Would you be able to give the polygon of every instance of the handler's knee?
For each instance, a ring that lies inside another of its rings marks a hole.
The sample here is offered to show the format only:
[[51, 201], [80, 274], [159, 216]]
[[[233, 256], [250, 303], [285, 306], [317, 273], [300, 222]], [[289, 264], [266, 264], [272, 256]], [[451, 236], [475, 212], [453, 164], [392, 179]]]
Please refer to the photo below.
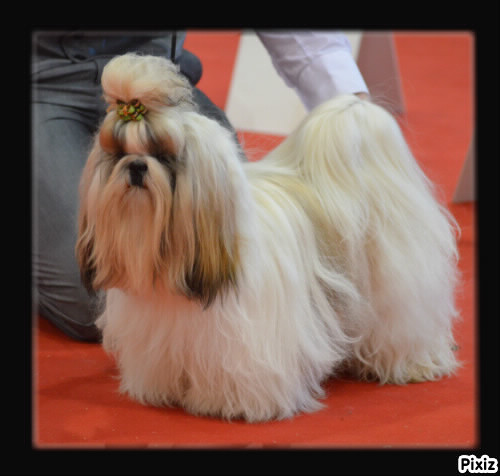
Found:
[[67, 335], [75, 339], [86, 341], [100, 341], [100, 332], [95, 325], [95, 321], [98, 315], [98, 301], [97, 296], [90, 296], [80, 281], [79, 273], [74, 272], [69, 274], [56, 273], [52, 270], [44, 279], [40, 279], [36, 286], [34, 294], [36, 307], [41, 317], [47, 319]]

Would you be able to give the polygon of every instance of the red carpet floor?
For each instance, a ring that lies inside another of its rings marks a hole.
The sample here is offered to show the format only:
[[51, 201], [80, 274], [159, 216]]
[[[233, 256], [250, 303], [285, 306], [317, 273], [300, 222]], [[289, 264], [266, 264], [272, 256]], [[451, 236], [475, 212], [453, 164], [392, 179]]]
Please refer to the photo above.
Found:
[[[142, 406], [118, 394], [117, 371], [113, 362], [98, 345], [72, 341], [42, 318], [34, 321], [33, 382], [33, 443], [36, 448], [209, 448], [217, 447], [258, 448], [471, 448], [477, 443], [476, 380], [475, 249], [475, 203], [452, 205], [451, 200], [471, 138], [473, 123], [473, 37], [465, 34], [399, 34], [395, 36], [407, 112], [399, 119], [408, 140], [423, 168], [442, 189], [444, 198], [463, 229], [459, 244], [463, 284], [457, 297], [462, 319], [456, 327], [456, 337], [460, 347], [458, 353], [463, 365], [457, 376], [436, 382], [398, 386], [380, 386], [375, 383], [362, 383], [349, 379], [331, 380], [326, 385], [328, 395], [325, 408], [315, 414], [301, 415], [289, 421], [262, 424], [230, 423], [191, 416], [178, 409], [161, 409]], [[205, 72], [199, 87], [220, 106], [224, 108], [239, 37], [238, 32], [210, 33], [195, 32], [188, 35], [186, 46], [202, 58]], [[247, 149], [259, 148], [261, 154], [275, 145], [281, 139], [238, 131]]]

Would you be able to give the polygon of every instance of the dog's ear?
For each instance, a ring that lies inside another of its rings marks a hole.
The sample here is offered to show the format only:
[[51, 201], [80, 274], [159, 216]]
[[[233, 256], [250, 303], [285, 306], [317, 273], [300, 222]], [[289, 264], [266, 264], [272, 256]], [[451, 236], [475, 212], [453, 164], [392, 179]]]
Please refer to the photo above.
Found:
[[238, 147], [232, 138], [231, 133], [214, 121], [194, 113], [189, 113], [185, 128], [185, 144], [178, 160], [180, 161], [175, 192], [172, 218], [171, 237], [175, 259], [183, 259], [183, 291], [188, 297], [198, 299], [207, 308], [216, 297], [230, 286], [235, 286], [239, 260], [238, 211], [238, 204], [246, 184], [243, 179]]
[[95, 202], [97, 191], [100, 187], [101, 176], [96, 174], [96, 166], [102, 159], [104, 152], [101, 148], [99, 142], [99, 137], [96, 136], [93, 147], [90, 153], [83, 171], [79, 187], [80, 202], [78, 220], [78, 236], [75, 250], [81, 276], [82, 282], [89, 292], [94, 292], [93, 283], [96, 273], [96, 269], [93, 256], [95, 236]]
[[77, 258], [80, 270], [81, 281], [89, 293], [93, 293], [95, 291], [93, 285], [96, 273], [96, 269], [93, 263], [93, 244], [94, 242], [93, 237], [89, 237], [84, 234], [79, 236], [76, 247], [77, 253]]
[[78, 221], [78, 237], [76, 245], [76, 256], [80, 270], [80, 274], [82, 282], [89, 293], [94, 291], [93, 286], [96, 270], [93, 259], [94, 239], [94, 226], [89, 221], [87, 200], [86, 195], [81, 197], [81, 203]]

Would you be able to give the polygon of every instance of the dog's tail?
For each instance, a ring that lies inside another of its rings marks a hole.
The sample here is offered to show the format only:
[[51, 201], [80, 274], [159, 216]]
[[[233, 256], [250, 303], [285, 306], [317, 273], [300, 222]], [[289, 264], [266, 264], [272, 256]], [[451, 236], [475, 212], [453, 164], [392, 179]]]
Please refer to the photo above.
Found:
[[[335, 98], [317, 107], [290, 137], [271, 153], [269, 159], [297, 172], [315, 190], [330, 223], [332, 240], [341, 243], [334, 251], [341, 254], [338, 261], [343, 263], [345, 270], [373, 305], [373, 329], [391, 329], [395, 346], [419, 347], [414, 342], [429, 340], [428, 334], [450, 338], [452, 317], [457, 314], [454, 302], [454, 290], [457, 280], [456, 222], [448, 211], [437, 200], [435, 187], [423, 172], [414, 158], [395, 119], [384, 109], [370, 102], [350, 95]], [[367, 333], [367, 316], [360, 317], [359, 332]], [[453, 357], [449, 356], [449, 369], [453, 366]], [[377, 344], [373, 344], [372, 352], [378, 352]], [[376, 321], [384, 317], [385, 326]], [[393, 325], [396, 320], [401, 324]]]

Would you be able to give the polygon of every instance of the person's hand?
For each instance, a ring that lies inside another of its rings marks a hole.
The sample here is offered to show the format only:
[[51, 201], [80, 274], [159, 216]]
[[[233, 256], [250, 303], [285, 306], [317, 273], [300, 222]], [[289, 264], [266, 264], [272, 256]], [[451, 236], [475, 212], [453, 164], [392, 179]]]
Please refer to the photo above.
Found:
[[370, 101], [370, 95], [364, 92], [358, 92], [360, 93], [355, 93], [355, 95], [362, 99]]

